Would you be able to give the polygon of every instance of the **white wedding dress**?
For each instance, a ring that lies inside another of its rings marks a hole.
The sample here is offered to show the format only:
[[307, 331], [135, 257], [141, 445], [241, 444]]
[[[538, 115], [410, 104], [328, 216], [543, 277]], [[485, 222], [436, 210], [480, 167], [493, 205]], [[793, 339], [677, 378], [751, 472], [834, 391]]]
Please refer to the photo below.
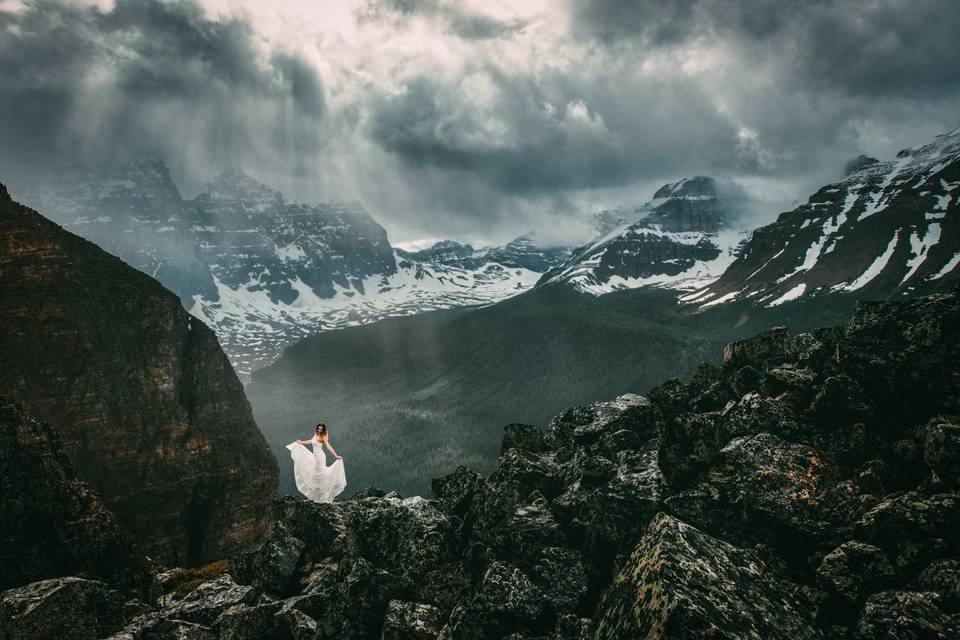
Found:
[[342, 458], [334, 461], [331, 465], [327, 465], [322, 443], [313, 437], [312, 442], [312, 452], [305, 446], [296, 441], [286, 446], [293, 460], [295, 484], [298, 490], [311, 500], [318, 502], [332, 502], [335, 496], [341, 493], [346, 485], [345, 472]]

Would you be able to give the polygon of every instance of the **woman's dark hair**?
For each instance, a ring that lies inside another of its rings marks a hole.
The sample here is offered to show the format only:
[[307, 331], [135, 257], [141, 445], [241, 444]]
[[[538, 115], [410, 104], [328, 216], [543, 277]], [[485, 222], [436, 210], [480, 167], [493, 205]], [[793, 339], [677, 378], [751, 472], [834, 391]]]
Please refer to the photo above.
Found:
[[324, 422], [319, 422], [315, 428], [315, 435], [319, 437], [327, 434], [327, 428]]

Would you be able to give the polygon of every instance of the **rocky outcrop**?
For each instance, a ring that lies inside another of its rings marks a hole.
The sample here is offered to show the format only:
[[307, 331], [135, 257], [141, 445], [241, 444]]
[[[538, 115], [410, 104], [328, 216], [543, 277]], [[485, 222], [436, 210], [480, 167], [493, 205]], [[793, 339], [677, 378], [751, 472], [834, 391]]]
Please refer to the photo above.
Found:
[[[522, 424], [507, 427], [499, 467], [486, 478], [463, 467], [433, 482], [434, 500], [369, 489], [349, 500], [320, 505], [294, 496], [277, 500], [272, 537], [234, 557], [228, 572], [186, 593], [171, 593], [115, 633], [124, 640], [161, 637], [298, 639], [303, 638], [574, 639], [641, 638], [955, 638], [960, 627], [957, 564], [960, 559], [960, 494], [948, 481], [953, 442], [945, 433], [960, 408], [941, 382], [885, 370], [908, 356], [948, 380], [959, 380], [956, 325], [959, 296], [951, 292], [906, 303], [862, 306], [848, 326], [793, 336], [780, 329], [730, 347], [723, 367], [703, 366], [687, 381], [672, 380], [643, 396], [631, 395], [562, 412], [541, 435]], [[898, 411], [886, 410], [888, 398], [897, 398]]]
[[65, 577], [40, 581], [0, 593], [0, 638], [7, 640], [36, 640], [50, 638], [69, 638], [79, 640], [96, 640], [105, 637], [122, 625], [125, 619], [124, 601], [120, 594], [102, 582], [72, 577]]
[[0, 503], [0, 590], [47, 578], [73, 575], [109, 583], [132, 597], [148, 600], [155, 596], [158, 588], [148, 561], [136, 553], [108, 510], [86, 484], [78, 479], [61, 445], [59, 435], [47, 425], [22, 414], [16, 406], [0, 400], [0, 484], [3, 488]]
[[670, 516], [661, 513], [651, 522], [645, 535], [624, 565], [600, 604], [595, 638], [614, 640], [631, 637], [657, 638], [756, 637], [786, 637], [818, 640], [822, 635], [813, 623], [807, 605], [790, 591], [795, 589], [777, 577], [756, 552], [741, 549], [717, 540]]
[[196, 563], [226, 555], [260, 538], [267, 527], [277, 480], [277, 465], [253, 419], [241, 386], [212, 331], [184, 311], [177, 297], [151, 278], [10, 199], [0, 202], [0, 343], [0, 392], [18, 401], [27, 413], [56, 427], [66, 456], [79, 477], [91, 486], [133, 542], [155, 559], [167, 563]]

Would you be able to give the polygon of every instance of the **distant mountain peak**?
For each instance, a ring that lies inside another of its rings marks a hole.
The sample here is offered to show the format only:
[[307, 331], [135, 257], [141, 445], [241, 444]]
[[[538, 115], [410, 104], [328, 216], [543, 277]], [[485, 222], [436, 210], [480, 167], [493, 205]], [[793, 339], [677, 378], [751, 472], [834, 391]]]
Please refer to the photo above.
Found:
[[207, 183], [201, 188], [200, 192], [193, 200], [198, 201], [210, 201], [240, 203], [249, 208], [276, 206], [282, 206], [284, 202], [283, 195], [277, 190], [257, 180], [239, 168], [229, 168]]
[[757, 306], [776, 306], [796, 300], [833, 295], [849, 295], [879, 299], [926, 293], [954, 286], [960, 276], [960, 244], [955, 217], [960, 199], [960, 128], [898, 153], [895, 159], [883, 161], [862, 161], [841, 181], [824, 186], [797, 209], [781, 214], [775, 222], [754, 231], [735, 261], [717, 282], [686, 297], [685, 301], [704, 307], [737, 300]]
[[865, 167], [879, 163], [878, 159], [873, 157], [861, 154], [850, 160], [845, 167], [844, 175], [848, 176], [857, 171]]
[[634, 209], [605, 210], [594, 215], [599, 236], [589, 243], [575, 250], [567, 260], [544, 275], [538, 285], [565, 283], [583, 292], [598, 295], [621, 289], [652, 286], [682, 289], [696, 288], [718, 276], [731, 260], [739, 238], [733, 233], [719, 234], [725, 227], [725, 219], [730, 212], [730, 205], [720, 194], [716, 180], [707, 176], [695, 176], [669, 183], [659, 188], [650, 202]]
[[699, 175], [688, 178], [684, 178], [676, 182], [667, 184], [656, 191], [654, 195], [654, 200], [665, 198], [713, 198], [717, 197], [718, 193], [716, 181], [712, 178], [708, 176]]

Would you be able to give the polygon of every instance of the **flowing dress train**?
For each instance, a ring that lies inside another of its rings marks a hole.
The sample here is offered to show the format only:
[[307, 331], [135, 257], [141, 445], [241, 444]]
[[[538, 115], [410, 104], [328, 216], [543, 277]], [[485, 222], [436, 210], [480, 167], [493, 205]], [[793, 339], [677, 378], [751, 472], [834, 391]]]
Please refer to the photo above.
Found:
[[290, 452], [294, 467], [294, 478], [297, 489], [311, 500], [318, 502], [332, 502], [335, 496], [341, 493], [346, 485], [345, 472], [342, 458], [336, 459], [332, 464], [327, 465], [322, 443], [316, 439], [312, 439], [312, 452], [305, 446], [296, 441], [286, 446]]

